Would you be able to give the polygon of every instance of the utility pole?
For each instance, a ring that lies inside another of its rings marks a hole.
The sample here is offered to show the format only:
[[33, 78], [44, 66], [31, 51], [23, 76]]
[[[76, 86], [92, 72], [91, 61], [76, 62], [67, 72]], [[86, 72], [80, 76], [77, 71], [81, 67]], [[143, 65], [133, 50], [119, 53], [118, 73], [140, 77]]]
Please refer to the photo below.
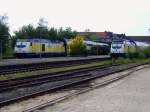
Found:
[[42, 53], [41, 55], [42, 51], [42, 43], [41, 45], [42, 40], [41, 42], [42, 36], [41, 38], [42, 34], [42, 28], [46, 27], [48, 23], [48, 22], [43, 19], [45, 18], [40, 18], [38, 24], [39, 24], [40, 32], [40, 58], [42, 58]]
[[40, 27], [40, 58], [42, 58], [41, 54], [42, 50], [42, 46], [41, 41], [42, 37], [41, 39], [41, 28], [43, 27]]

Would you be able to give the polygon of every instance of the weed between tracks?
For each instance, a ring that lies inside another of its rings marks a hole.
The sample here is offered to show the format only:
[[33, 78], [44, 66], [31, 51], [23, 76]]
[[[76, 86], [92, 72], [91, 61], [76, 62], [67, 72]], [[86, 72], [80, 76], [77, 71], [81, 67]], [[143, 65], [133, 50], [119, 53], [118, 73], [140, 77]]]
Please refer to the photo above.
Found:
[[99, 66], [104, 65], [106, 64], [105, 60], [104, 62], [94, 62], [90, 64], [78, 65], [76, 65], [68, 67], [69, 66], [66, 67], [54, 68], [43, 70], [33, 71], [29, 72], [25, 72], [12, 74], [4, 75], [0, 75], [0, 80], [5, 80], [17, 78], [23, 77], [27, 77], [35, 75], [47, 74], [50, 73], [48, 74], [52, 73], [63, 72], [70, 70], [73, 70], [85, 68], [90, 67], [95, 67]]
[[132, 59], [118, 58], [119, 59], [105, 60], [107, 61], [98, 62], [94, 62], [89, 64], [79, 65], [72, 66], [68, 67], [52, 68], [50, 69], [42, 70], [27, 72], [18, 73], [5, 75], [0, 75], [0, 81], [5, 80], [14, 79], [16, 78], [27, 77], [35, 75], [47, 74], [50, 73], [48, 74], [52, 73], [63, 72], [70, 70], [73, 70], [85, 68], [90, 67], [96, 67], [104, 65], [120, 64], [124, 64], [135, 63], [141, 63], [141, 64], [146, 62], [150, 62], [150, 58], [146, 59]]

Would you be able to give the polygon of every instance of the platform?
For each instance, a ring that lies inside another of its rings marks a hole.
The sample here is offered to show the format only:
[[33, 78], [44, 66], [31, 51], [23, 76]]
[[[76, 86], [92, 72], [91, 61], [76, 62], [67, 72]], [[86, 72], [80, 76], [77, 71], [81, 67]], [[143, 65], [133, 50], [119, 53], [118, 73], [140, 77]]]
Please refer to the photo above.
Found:
[[23, 64], [40, 63], [43, 62], [48, 62], [59, 61], [63, 61], [78, 60], [89, 59], [93, 59], [100, 58], [98, 59], [108, 58], [111, 56], [107, 55], [102, 55], [100, 56], [94, 56], [80, 57], [56, 57], [42, 58], [32, 58], [18, 59], [6, 59], [0, 60], [0, 66], [12, 65]]
[[80, 95], [70, 99], [58, 104], [51, 107], [49, 107], [43, 110], [43, 112], [68, 112], [149, 112], [150, 110], [150, 67], [136, 72], [135, 72], [131, 75], [125, 78], [114, 83], [108, 85], [104, 87], [100, 88], [94, 90]]

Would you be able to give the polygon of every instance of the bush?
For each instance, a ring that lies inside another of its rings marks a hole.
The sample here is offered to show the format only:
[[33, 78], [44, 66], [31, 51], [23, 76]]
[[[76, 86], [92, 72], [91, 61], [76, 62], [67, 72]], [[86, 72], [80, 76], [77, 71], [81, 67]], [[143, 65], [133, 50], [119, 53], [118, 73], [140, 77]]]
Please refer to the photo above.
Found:
[[139, 52], [138, 54], [138, 58], [143, 59], [145, 58], [145, 53], [143, 52]]
[[119, 58], [114, 60], [113, 58], [112, 63], [115, 64], [124, 64], [135, 63], [137, 61], [134, 59], [126, 58], [120, 57]]
[[144, 53], [145, 57], [148, 57], [146, 58], [150, 57], [150, 47], [148, 47], [144, 49]]
[[86, 46], [83, 42], [83, 37], [79, 36], [78, 36], [74, 39], [73, 39], [69, 46], [70, 48], [70, 55], [75, 56], [81, 56], [82, 54], [82, 56], [86, 54]]
[[144, 48], [143, 50], [139, 50], [138, 53], [138, 58], [142, 59], [147, 58], [149, 58], [150, 56], [150, 47], [146, 47], [148, 48]]

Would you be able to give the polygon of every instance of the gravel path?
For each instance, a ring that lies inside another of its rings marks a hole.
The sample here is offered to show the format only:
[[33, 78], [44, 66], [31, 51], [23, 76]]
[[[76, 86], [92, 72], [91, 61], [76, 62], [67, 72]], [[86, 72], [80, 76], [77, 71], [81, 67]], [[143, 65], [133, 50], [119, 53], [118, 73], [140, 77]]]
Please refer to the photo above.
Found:
[[51, 107], [49, 107], [44, 110], [41, 111], [44, 112], [150, 112], [150, 68], [147, 68], [136, 72], [129, 76], [123, 79], [109, 85], [102, 88], [96, 89], [87, 93], [83, 94], [80, 95], [64, 102], [58, 104]]

